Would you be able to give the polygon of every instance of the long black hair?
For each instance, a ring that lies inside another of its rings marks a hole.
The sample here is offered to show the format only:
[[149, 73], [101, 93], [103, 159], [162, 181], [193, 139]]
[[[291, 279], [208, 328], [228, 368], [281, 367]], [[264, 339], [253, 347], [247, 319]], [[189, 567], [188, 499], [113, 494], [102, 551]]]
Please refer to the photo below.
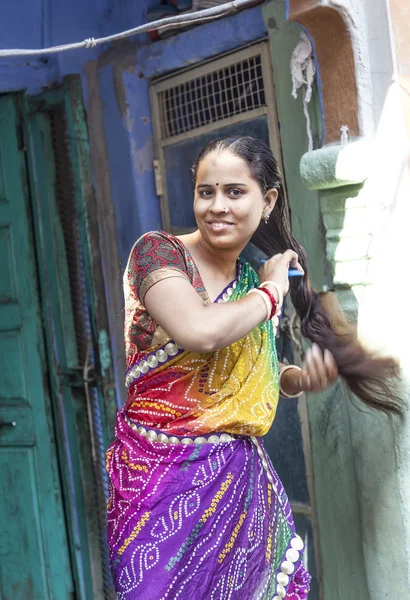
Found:
[[266, 143], [249, 136], [234, 136], [212, 140], [202, 150], [193, 166], [193, 175], [195, 181], [200, 161], [212, 152], [226, 150], [241, 158], [247, 163], [252, 177], [258, 183], [263, 194], [274, 187], [278, 192], [278, 198], [267, 224], [262, 221], [251, 241], [269, 257], [289, 249], [296, 251], [306, 276], [299, 278], [290, 278], [290, 294], [292, 302], [301, 321], [301, 329], [304, 337], [318, 345], [323, 352], [327, 348], [334, 357], [340, 374], [344, 379], [352, 392], [367, 405], [387, 413], [401, 414], [403, 410], [403, 402], [393, 383], [397, 381], [400, 371], [397, 361], [390, 357], [383, 357], [364, 348], [358, 339], [356, 327], [348, 322], [342, 311], [335, 295], [331, 292], [318, 292], [311, 287], [309, 279], [307, 259], [304, 249], [292, 235], [284, 194], [282, 178], [278, 164]]

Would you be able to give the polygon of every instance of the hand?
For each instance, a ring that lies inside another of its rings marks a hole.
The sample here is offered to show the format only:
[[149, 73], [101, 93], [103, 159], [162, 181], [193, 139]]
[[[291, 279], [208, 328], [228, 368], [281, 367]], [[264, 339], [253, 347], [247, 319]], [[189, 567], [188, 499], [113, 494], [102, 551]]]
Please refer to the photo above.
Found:
[[264, 263], [259, 271], [261, 282], [268, 281], [273, 281], [279, 286], [284, 296], [288, 292], [289, 286], [288, 271], [290, 267], [298, 270], [303, 273], [303, 270], [298, 261], [298, 255], [293, 250], [287, 250], [282, 254], [275, 255]]
[[322, 391], [335, 381], [338, 375], [338, 370], [333, 356], [327, 348], [323, 354], [317, 344], [313, 344], [307, 351], [305, 356], [305, 360], [302, 366], [302, 372], [300, 375], [300, 383], [302, 391]]

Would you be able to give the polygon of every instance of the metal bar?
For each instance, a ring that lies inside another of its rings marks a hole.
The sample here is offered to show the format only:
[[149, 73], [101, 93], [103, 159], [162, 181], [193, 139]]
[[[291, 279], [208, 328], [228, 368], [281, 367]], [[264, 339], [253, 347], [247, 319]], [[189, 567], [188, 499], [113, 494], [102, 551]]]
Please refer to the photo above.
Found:
[[166, 102], [165, 96], [165, 92], [163, 92], [158, 95], [158, 115], [159, 125], [161, 132], [162, 137], [168, 137], [169, 135], [168, 119], [167, 117], [165, 104]]
[[[256, 61], [258, 57], [250, 59], [249, 63], [250, 85], [251, 104], [253, 109], [260, 104], [259, 102], [258, 86], [258, 82]], [[255, 103], [255, 95], [258, 95], [258, 101]]]

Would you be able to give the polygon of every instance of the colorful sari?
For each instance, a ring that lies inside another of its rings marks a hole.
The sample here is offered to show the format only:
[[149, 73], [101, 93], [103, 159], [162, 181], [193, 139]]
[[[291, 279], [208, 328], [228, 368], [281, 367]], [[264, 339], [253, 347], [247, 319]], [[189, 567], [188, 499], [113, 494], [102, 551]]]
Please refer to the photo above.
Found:
[[[271, 322], [262, 324], [242, 339], [221, 350], [211, 353], [195, 353], [180, 348], [151, 318], [142, 303], [146, 291], [160, 279], [175, 276], [188, 278], [205, 302], [209, 301], [198, 271], [188, 251], [178, 239], [162, 232], [153, 232], [142, 237], [133, 248], [125, 275], [127, 370], [128, 402], [118, 414], [114, 441], [107, 452], [107, 469], [111, 480], [108, 506], [108, 536], [113, 577], [118, 598], [122, 600], [191, 600], [270, 600], [284, 598], [299, 600], [307, 598], [310, 578], [302, 563], [303, 541], [296, 533], [287, 496], [260, 439], [271, 427], [279, 397], [276, 349]], [[259, 283], [257, 275], [245, 261], [239, 260], [236, 278], [215, 301], [230, 302], [239, 299]]]

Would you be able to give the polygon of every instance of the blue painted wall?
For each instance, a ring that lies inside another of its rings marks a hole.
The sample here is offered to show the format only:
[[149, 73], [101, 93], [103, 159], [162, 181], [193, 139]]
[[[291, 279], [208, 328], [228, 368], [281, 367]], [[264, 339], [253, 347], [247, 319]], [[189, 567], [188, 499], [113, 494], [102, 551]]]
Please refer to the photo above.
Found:
[[[156, 4], [159, 0], [72, 0], [68, 3], [64, 0], [21, 0], [17, 2], [10, 1], [0, 4], [0, 48], [39, 48], [79, 41], [92, 37], [98, 38], [138, 26], [147, 21], [147, 12], [150, 7]], [[30, 94], [39, 93], [42, 89], [60, 81], [63, 76], [70, 73], [82, 73], [86, 61], [95, 59], [108, 47], [101, 46], [93, 49], [74, 51], [47, 56], [25, 57], [17, 59], [0, 59], [0, 93], [22, 89], [27, 89]], [[138, 37], [138, 43], [149, 43], [149, 35], [143, 35]]]
[[[106, 46], [30, 58], [0, 59], [0, 93], [25, 89], [30, 96], [59, 83], [66, 74], [81, 74], [84, 96], [87, 103], [88, 90], [84, 70], [87, 61], [98, 61], [98, 81], [103, 110], [104, 137], [108, 153], [111, 189], [117, 226], [117, 240], [120, 259], [124, 267], [131, 246], [142, 232], [161, 227], [159, 203], [155, 190], [153, 170], [154, 148], [149, 99], [149, 86], [153, 77], [198, 62], [267, 35], [260, 6], [231, 17], [199, 26], [158, 42], [152, 42], [147, 34], [132, 38], [114, 53]], [[0, 8], [0, 47], [5, 48], [38, 48], [105, 36], [137, 26], [147, 21], [147, 11], [159, 0], [86, 0], [72, 0], [69, 4], [63, 0], [24, 0], [19, 3], [10, 3]]]
[[[0, 48], [40, 48], [81, 40], [90, 37], [98, 37], [104, 33], [104, 17], [112, 0], [73, 0], [69, 3], [62, 0], [23, 0], [19, 2], [10, 2], [0, 5]], [[0, 93], [10, 91], [25, 89], [31, 94], [39, 93], [43, 89], [61, 80], [61, 77], [68, 73], [81, 73], [84, 62], [88, 59], [97, 56], [95, 48], [87, 51], [76, 51], [64, 54], [10, 59], [0, 58]]]

